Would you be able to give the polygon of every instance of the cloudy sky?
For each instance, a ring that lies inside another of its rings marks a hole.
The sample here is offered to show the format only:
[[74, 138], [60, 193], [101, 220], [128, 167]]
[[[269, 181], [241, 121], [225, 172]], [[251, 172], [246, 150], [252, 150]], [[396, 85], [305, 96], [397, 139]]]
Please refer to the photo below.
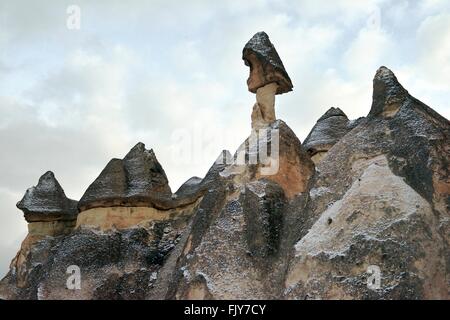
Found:
[[[303, 141], [317, 119], [330, 107], [340, 107], [351, 118], [367, 115], [370, 108], [373, 75], [379, 66], [385, 65], [392, 69], [409, 92], [449, 119], [450, 111], [450, 1], [440, 0], [407, 1], [345, 0], [332, 2], [315, 0], [276, 1], [151, 1], [33, 1], [1, 0], [0, 6], [0, 277], [5, 272], [26, 233], [26, 224], [15, 204], [46, 170], [52, 170], [70, 198], [78, 199], [111, 158], [124, 156], [133, 145], [141, 141], [154, 150], [168, 176], [173, 192], [191, 176], [203, 176], [222, 149], [234, 150], [250, 132], [250, 116], [255, 97], [246, 88], [248, 70], [241, 59], [241, 50], [249, 38], [258, 31], [265, 30], [275, 45], [294, 84], [294, 92], [277, 97], [276, 108], [278, 117], [284, 119]], [[80, 10], [80, 29], [67, 28], [67, 7], [76, 4]]]

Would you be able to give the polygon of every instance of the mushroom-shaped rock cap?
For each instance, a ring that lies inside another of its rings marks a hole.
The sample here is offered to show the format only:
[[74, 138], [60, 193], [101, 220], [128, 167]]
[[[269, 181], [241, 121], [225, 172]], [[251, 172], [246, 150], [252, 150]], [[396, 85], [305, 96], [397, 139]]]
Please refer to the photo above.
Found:
[[97, 178], [88, 188], [79, 203], [80, 212], [90, 208], [112, 206], [148, 206], [165, 207], [172, 196], [167, 177], [163, 169], [152, 150], [146, 150], [144, 143], [137, 143], [128, 153], [123, 160], [119, 159], [112, 159], [107, 165]]
[[176, 191], [175, 196], [178, 200], [178, 198], [188, 197], [194, 195], [194, 196], [198, 193], [201, 188], [201, 184], [203, 180], [202, 178], [196, 177], [194, 176], [189, 179], [181, 185], [179, 189]]
[[346, 115], [341, 109], [332, 107], [326, 113], [321, 116], [307, 137], [304, 141], [303, 145], [310, 155], [313, 155], [318, 152], [327, 151], [351, 129], [349, 126], [350, 122]]
[[250, 67], [250, 75], [247, 81], [249, 92], [256, 93], [257, 89], [273, 82], [278, 83], [276, 94], [280, 94], [292, 91], [293, 85], [274, 46], [270, 41], [268, 35], [264, 32], [258, 32], [248, 41], [243, 50], [243, 59], [246, 65]]
[[77, 207], [77, 201], [67, 198], [61, 186], [56, 179], [53, 172], [49, 171], [41, 176], [37, 185], [28, 189], [21, 201], [17, 202], [17, 207], [24, 212], [25, 218], [28, 222], [39, 221], [74, 220], [78, 214]]
[[346, 114], [339, 108], [332, 107], [326, 111], [318, 120], [317, 122], [324, 120], [330, 117], [337, 116], [342, 116], [346, 118], [347, 118]]

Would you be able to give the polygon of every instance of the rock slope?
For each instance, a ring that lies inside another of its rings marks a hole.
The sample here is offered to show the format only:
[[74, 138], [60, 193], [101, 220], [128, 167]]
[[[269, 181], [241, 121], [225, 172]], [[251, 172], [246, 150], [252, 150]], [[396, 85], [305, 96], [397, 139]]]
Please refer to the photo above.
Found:
[[[286, 277], [284, 296], [288, 298], [411, 299], [433, 298], [448, 299], [449, 289], [449, 167], [448, 163], [450, 148], [449, 140], [450, 128], [449, 121], [407, 93], [398, 82], [394, 74], [388, 68], [382, 67], [375, 74], [373, 101], [368, 117], [331, 147], [326, 156], [317, 166], [317, 173], [309, 193], [310, 199], [304, 211], [309, 221], [302, 227]], [[366, 283], [369, 275], [366, 271], [372, 264], [380, 268], [382, 285], [379, 290], [368, 289]]]

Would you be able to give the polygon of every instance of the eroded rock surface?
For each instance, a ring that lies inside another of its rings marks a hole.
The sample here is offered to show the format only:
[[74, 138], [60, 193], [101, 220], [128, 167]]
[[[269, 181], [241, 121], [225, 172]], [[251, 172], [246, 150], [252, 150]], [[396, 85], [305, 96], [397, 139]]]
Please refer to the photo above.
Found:
[[[146, 225], [122, 230], [111, 230], [107, 232], [102, 232], [87, 228], [78, 229], [68, 236], [61, 238], [53, 238], [37, 242], [23, 259], [22, 273], [13, 267], [7, 277], [2, 280], [0, 287], [0, 296], [10, 299], [145, 299], [151, 295], [154, 285], [158, 279], [158, 273], [167, 258], [168, 253], [172, 251], [180, 239], [184, 224], [178, 220], [174, 221], [151, 222]], [[80, 268], [81, 276], [81, 286], [79, 290], [70, 290], [67, 286], [67, 279], [71, 275], [66, 272], [70, 266], [76, 266]]]
[[[37, 262], [31, 257], [39, 242], [52, 242], [54, 238], [61, 238], [73, 232], [75, 226], [78, 213], [77, 206], [77, 201], [67, 198], [63, 189], [55, 177], [53, 172], [49, 171], [40, 177], [37, 185], [28, 189], [21, 201], [17, 202], [17, 207], [23, 211], [25, 219], [28, 223], [28, 234], [22, 243], [19, 251], [11, 262], [9, 274], [14, 278], [12, 286], [6, 285], [8, 279], [0, 283], [0, 297], [16, 299], [18, 298], [27, 299], [27, 295], [17, 294], [18, 289], [24, 287], [30, 287], [29, 279], [30, 269], [30, 265]], [[38, 251], [38, 255], [42, 254]]]
[[[384, 155], [361, 161], [353, 171], [363, 171], [357, 177], [343, 197], [330, 205], [320, 216], [308, 232], [295, 246], [295, 256], [286, 278], [286, 294], [287, 298], [335, 299], [350, 298], [355, 299], [372, 298], [408, 299], [447, 297], [448, 284], [443, 281], [446, 277], [445, 244], [439, 229], [439, 221], [434, 215], [432, 206], [398, 176], [393, 174]], [[367, 287], [368, 268], [374, 265], [380, 268], [382, 285], [377, 291]]]
[[344, 112], [341, 109], [332, 107], [323, 115], [319, 119], [305, 140], [303, 144], [304, 147], [308, 152], [315, 164], [322, 160], [330, 148], [346, 134], [360, 123], [364, 118], [360, 118], [352, 121], [348, 119]]
[[293, 85], [274, 46], [265, 32], [257, 32], [249, 41], [245, 46], [243, 50], [243, 59], [246, 65], [250, 67], [250, 74], [247, 83], [249, 91], [256, 94], [256, 102], [253, 107], [251, 118], [252, 122], [252, 129], [258, 130], [267, 126], [276, 120], [275, 109], [275, 95], [292, 91]]
[[169, 203], [172, 195], [165, 172], [157, 160], [153, 150], [146, 150], [144, 143], [137, 143], [122, 160], [118, 159], [112, 159], [94, 182], [88, 188], [79, 203], [79, 207], [80, 211], [98, 207], [125, 206], [151, 206], [164, 209], [171, 207]]
[[252, 37], [244, 47], [242, 57], [246, 65], [250, 67], [250, 75], [247, 81], [249, 91], [256, 93], [258, 88], [260, 88], [270, 83], [274, 82], [278, 84], [276, 93], [279, 94], [285, 93], [291, 91], [293, 87], [292, 83], [276, 50], [265, 32], [258, 32]]
[[49, 171], [40, 177], [37, 185], [32, 187], [27, 190], [22, 200], [17, 203], [17, 207], [23, 211], [25, 219], [28, 223], [28, 229], [29, 233], [28, 237], [23, 246], [26, 250], [28, 244], [30, 244], [37, 240], [46, 236], [56, 236], [70, 233], [74, 229], [78, 213], [77, 206], [77, 201], [67, 198], [63, 189], [55, 177], [53, 172]]
[[[253, 130], [233, 156], [224, 150], [203, 178], [192, 177], [172, 195], [165, 173], [152, 151], [139, 144], [122, 160], [113, 159], [86, 192], [80, 202], [77, 221], [63, 218], [76, 215], [74, 202], [67, 199], [53, 175], [47, 173], [35, 188], [28, 192], [19, 205], [30, 223], [30, 232], [12, 263], [10, 271], [0, 283], [0, 298], [9, 299], [449, 299], [450, 277], [450, 181], [449, 177], [450, 139], [450, 122], [409, 94], [389, 69], [382, 66], [375, 75], [372, 107], [367, 117], [350, 121], [340, 109], [331, 108], [320, 118], [303, 145], [286, 123], [269, 114], [276, 93], [290, 88], [279, 57], [265, 34], [257, 34], [244, 49], [244, 57], [250, 64], [256, 80], [249, 83], [256, 91], [269, 85], [257, 99], [259, 116], [252, 116]], [[82, 282], [78, 291], [67, 288], [68, 267], [80, 268]], [[374, 287], [371, 280], [374, 270], [380, 271], [379, 287]], [[315, 165], [309, 155], [327, 154]]]
[[[277, 120], [260, 136], [255, 130], [236, 152], [233, 162], [219, 169], [213, 183], [204, 197], [193, 217], [192, 227], [177, 266], [176, 283], [169, 297], [180, 299], [270, 299], [279, 296], [278, 284], [282, 281], [283, 267], [280, 268], [280, 261], [286, 257], [282, 247], [289, 229], [287, 208], [290, 199], [300, 196], [305, 192], [310, 178], [314, 170], [314, 165], [291, 130], [284, 122]], [[257, 161], [260, 156], [258, 148], [262, 145], [273, 147], [274, 143], [278, 145], [277, 151], [269, 148], [269, 161]]]
[[25, 219], [29, 222], [39, 221], [40, 222], [45, 221], [68, 220], [76, 219], [77, 213], [77, 201], [73, 200], [67, 198], [61, 186], [55, 177], [53, 172], [49, 171], [41, 176], [37, 185], [28, 189], [21, 201], [17, 202], [17, 207], [24, 212]]
[[[399, 84], [391, 71], [381, 68], [376, 74], [374, 82], [374, 99], [369, 116], [336, 143], [317, 167], [317, 172], [310, 190], [310, 199], [304, 210], [306, 215], [286, 277], [284, 297], [292, 299], [449, 299], [449, 227], [449, 176], [448, 169], [450, 124], [447, 120], [407, 93]], [[367, 283], [369, 266], [377, 266], [381, 272], [381, 287], [376, 290], [369, 289]], [[397, 111], [392, 113], [392, 103], [402, 101]], [[378, 94], [381, 85], [383, 92], [389, 92], [388, 97]], [[386, 81], [384, 88], [380, 81]]]

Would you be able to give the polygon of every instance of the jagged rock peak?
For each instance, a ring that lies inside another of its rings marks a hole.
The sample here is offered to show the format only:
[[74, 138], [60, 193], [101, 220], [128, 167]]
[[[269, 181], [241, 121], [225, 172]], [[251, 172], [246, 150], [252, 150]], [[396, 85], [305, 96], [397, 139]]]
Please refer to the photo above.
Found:
[[243, 50], [243, 59], [246, 65], [250, 67], [250, 75], [247, 81], [249, 91], [255, 93], [259, 87], [260, 88], [270, 83], [275, 82], [278, 86], [276, 94], [280, 94], [292, 91], [293, 86], [290, 78], [286, 71], [282, 62], [274, 46], [266, 33], [262, 31], [257, 33], [248, 41]]
[[337, 116], [342, 116], [346, 118], [347, 118], [346, 114], [339, 108], [332, 107], [326, 111], [318, 120], [319, 121], [321, 121], [326, 119], [330, 117]]
[[27, 190], [22, 200], [17, 203], [17, 208], [23, 211], [28, 222], [33, 221], [54, 220], [73, 219], [77, 214], [77, 201], [67, 198], [63, 189], [55, 177], [53, 172], [48, 171], [40, 177], [37, 185], [32, 187]]
[[157, 162], [153, 149], [146, 150], [148, 149], [145, 148], [145, 144], [141, 142], [138, 142], [128, 153], [125, 157], [124, 159], [129, 158], [131, 158], [142, 154], [152, 158], [151, 160], [155, 161], [156, 160]]
[[161, 203], [166, 203], [172, 194], [169, 186], [167, 177], [162, 167], [158, 161], [153, 151], [145, 149], [145, 144], [139, 142], [131, 149], [123, 159], [112, 159], [107, 165], [97, 178], [88, 188], [78, 204], [81, 211], [96, 207], [113, 206], [150, 206], [155, 205], [166, 206]]
[[141, 153], [142, 153], [150, 150], [146, 150], [145, 145], [144, 143], [140, 142], [139, 142], [128, 152], [127, 156], [128, 154]]
[[171, 193], [168, 183], [167, 177], [162, 167], [158, 161], [152, 149], [149, 150], [145, 149], [145, 144], [138, 142], [124, 158], [123, 161], [127, 175], [129, 186], [129, 192], [139, 194], [145, 189], [157, 187], [161, 191]]
[[409, 95], [407, 90], [401, 85], [392, 71], [386, 67], [381, 66], [377, 71], [373, 80], [373, 97], [372, 106], [368, 116], [376, 116], [378, 115], [391, 116], [395, 114]]

